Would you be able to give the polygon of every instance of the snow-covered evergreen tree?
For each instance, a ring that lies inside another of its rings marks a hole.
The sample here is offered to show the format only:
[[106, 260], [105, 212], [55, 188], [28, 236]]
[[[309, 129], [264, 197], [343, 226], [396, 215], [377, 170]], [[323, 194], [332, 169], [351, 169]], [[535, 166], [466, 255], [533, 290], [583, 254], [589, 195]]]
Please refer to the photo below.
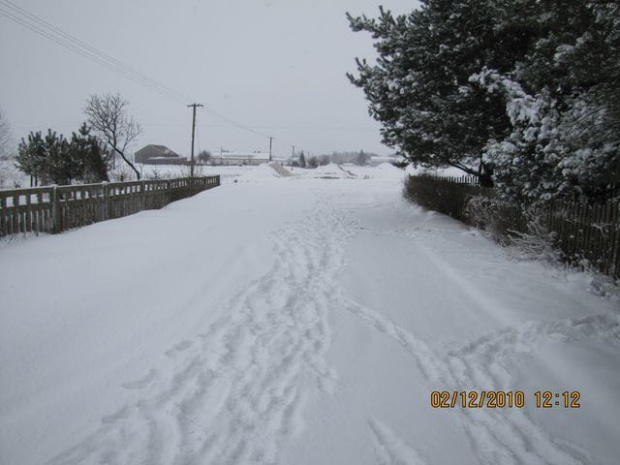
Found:
[[74, 179], [78, 170], [78, 163], [72, 156], [70, 149], [69, 143], [63, 135], [50, 130], [44, 137], [44, 145], [46, 154], [45, 165], [45, 174], [52, 183], [59, 185], [66, 185], [71, 184], [72, 179]]
[[32, 132], [19, 144], [16, 165], [21, 171], [31, 176], [36, 183], [65, 185], [70, 184], [75, 180], [90, 182], [98, 182], [108, 180], [107, 167], [111, 154], [96, 137], [91, 134], [88, 126], [84, 123], [78, 133], [73, 133], [71, 142], [61, 135], [50, 129], [44, 137], [41, 132]]
[[612, 187], [620, 178], [620, 159], [618, 149], [618, 87], [613, 84], [618, 77], [618, 38], [612, 17], [618, 15], [618, 8], [610, 8], [611, 2], [603, 8], [605, 14], [599, 15], [602, 4], [558, 1], [541, 2], [538, 9], [532, 11], [527, 21], [537, 26], [537, 33], [526, 56], [507, 73], [487, 68], [469, 78], [485, 87], [490, 94], [500, 93], [505, 97], [506, 108], [512, 127], [510, 135], [502, 140], [490, 140], [485, 150], [484, 159], [495, 166], [495, 178], [500, 191], [507, 197], [540, 200], [561, 196], [594, 200], [606, 197]]
[[37, 185], [40, 181], [43, 185], [47, 183], [47, 176], [45, 168], [46, 159], [48, 154], [46, 149], [44, 140], [40, 131], [35, 133], [31, 132], [26, 139], [22, 139], [18, 147], [18, 153], [15, 164], [18, 169], [31, 177], [31, 185]]
[[564, 0], [423, 0], [421, 8], [408, 15], [396, 17], [381, 8], [378, 19], [348, 16], [352, 30], [371, 32], [379, 56], [375, 65], [358, 59], [358, 76], [349, 75], [350, 80], [364, 91], [369, 102], [369, 113], [382, 124], [383, 142], [397, 149], [412, 162], [426, 166], [453, 166], [480, 177], [482, 184], [494, 183], [505, 197], [537, 200], [565, 196], [593, 199], [604, 197], [620, 178], [619, 133], [620, 125], [620, 31], [618, 1], [571, 2]]
[[348, 17], [354, 31], [367, 31], [372, 34], [379, 55], [376, 66], [358, 59], [358, 76], [349, 75], [350, 81], [363, 89], [370, 104], [369, 113], [383, 124], [382, 134], [385, 144], [396, 148], [411, 161], [422, 166], [453, 166], [480, 177], [482, 182], [490, 184], [491, 167], [481, 159], [482, 150], [489, 139], [502, 139], [509, 133], [510, 123], [505, 111], [502, 96], [490, 94], [470, 81], [469, 77], [486, 66], [506, 72], [526, 51], [530, 33], [524, 26], [515, 31], [497, 25], [497, 17], [512, 15], [516, 6], [506, 1], [426, 0], [422, 7], [409, 15], [396, 17], [382, 8], [378, 19]]
[[77, 170], [77, 163], [71, 156], [68, 142], [64, 136], [58, 134], [50, 129], [44, 137], [41, 132], [30, 132], [27, 141], [23, 139], [19, 145], [16, 165], [20, 170], [34, 178], [35, 183], [39, 182], [44, 185], [50, 183], [61, 185], [70, 184]]
[[89, 183], [95, 183], [109, 180], [108, 171], [113, 154], [98, 138], [91, 134], [91, 128], [84, 122], [78, 132], [72, 134], [69, 150], [69, 157], [74, 160], [76, 170], [73, 177]]

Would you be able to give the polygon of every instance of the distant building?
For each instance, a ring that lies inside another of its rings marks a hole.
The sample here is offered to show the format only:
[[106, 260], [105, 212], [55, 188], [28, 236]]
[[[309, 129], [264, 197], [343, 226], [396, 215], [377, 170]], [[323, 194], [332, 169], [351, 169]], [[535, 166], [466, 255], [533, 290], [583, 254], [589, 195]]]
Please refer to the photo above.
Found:
[[144, 147], [136, 152], [135, 153], [135, 162], [145, 164], [167, 164], [165, 165], [174, 164], [186, 164], [187, 162], [186, 158], [180, 156], [170, 149], [162, 145], [152, 145], [152, 144]]
[[214, 154], [210, 157], [209, 163], [215, 165], [258, 165], [269, 162], [269, 153], [259, 152], [238, 152], [222, 151], [222, 152]]

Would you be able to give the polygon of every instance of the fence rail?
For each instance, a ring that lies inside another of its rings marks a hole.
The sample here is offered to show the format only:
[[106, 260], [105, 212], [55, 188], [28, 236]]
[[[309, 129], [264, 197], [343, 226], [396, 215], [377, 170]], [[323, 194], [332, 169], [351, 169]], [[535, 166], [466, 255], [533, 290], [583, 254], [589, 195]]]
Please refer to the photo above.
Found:
[[65, 230], [107, 220], [126, 216], [145, 210], [161, 208], [171, 202], [185, 198], [220, 185], [220, 176], [202, 177], [80, 185], [56, 186], [7, 190], [0, 190], [0, 237], [22, 233], [34, 232], [59, 233]]
[[448, 178], [424, 175], [410, 177], [408, 188], [411, 197], [428, 207], [448, 214], [460, 220], [480, 227], [479, 220], [468, 217], [466, 211], [471, 198], [482, 197], [491, 200], [484, 205], [492, 209], [486, 216], [491, 217], [495, 227], [503, 231], [531, 234], [537, 230], [553, 237], [555, 247], [561, 250], [566, 261], [582, 265], [586, 263], [605, 274], [620, 280], [620, 199], [616, 198], [601, 204], [591, 204], [562, 200], [557, 200], [541, 203], [534, 206], [504, 202], [496, 197], [492, 188], [484, 188], [476, 185], [476, 180], [469, 177]]

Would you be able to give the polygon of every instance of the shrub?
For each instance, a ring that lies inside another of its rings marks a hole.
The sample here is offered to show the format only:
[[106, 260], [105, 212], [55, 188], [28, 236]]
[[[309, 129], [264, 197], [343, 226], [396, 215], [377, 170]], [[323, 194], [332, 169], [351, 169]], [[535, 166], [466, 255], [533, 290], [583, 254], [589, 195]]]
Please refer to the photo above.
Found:
[[490, 233], [494, 240], [500, 243], [507, 243], [512, 235], [523, 233], [527, 231], [527, 220], [524, 209], [519, 205], [508, 203], [498, 198], [494, 192], [489, 190], [482, 195], [474, 195], [469, 197], [466, 203], [463, 214], [463, 221], [466, 223]]

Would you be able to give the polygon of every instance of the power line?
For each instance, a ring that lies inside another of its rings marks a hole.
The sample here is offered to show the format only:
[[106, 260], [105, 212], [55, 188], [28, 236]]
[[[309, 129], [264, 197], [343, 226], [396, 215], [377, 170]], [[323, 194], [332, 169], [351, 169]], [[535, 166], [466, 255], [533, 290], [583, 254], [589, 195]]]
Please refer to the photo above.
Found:
[[219, 117], [219, 118], [228, 122], [232, 125], [239, 128], [263, 137], [269, 138], [270, 136], [266, 134], [253, 129], [249, 126], [241, 124], [230, 118], [207, 106], [204, 108], [209, 111]]
[[0, 0], [0, 14], [10, 19], [28, 29], [87, 59], [103, 66], [161, 95], [185, 102], [189, 98], [175, 90], [150, 78], [139, 72], [130, 66], [92, 46], [18, 6], [8, 0]]
[[[79, 55], [147, 88], [163, 96], [184, 104], [192, 99], [177, 91], [147, 76], [121, 61], [55, 26], [50, 23], [20, 7], [9, 0], [0, 0], [0, 14], [31, 31]], [[206, 110], [237, 128], [271, 140], [273, 136], [259, 131], [247, 125], [241, 123], [229, 117], [210, 107], [205, 105]]]

